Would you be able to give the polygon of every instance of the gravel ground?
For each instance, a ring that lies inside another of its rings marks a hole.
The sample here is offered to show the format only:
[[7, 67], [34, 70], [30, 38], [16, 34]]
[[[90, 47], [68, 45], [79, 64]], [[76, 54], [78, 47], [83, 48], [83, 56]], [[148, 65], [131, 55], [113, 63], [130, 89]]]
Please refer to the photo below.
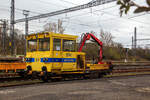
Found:
[[68, 81], [60, 82], [46, 83], [34, 85], [29, 85], [13, 87], [5, 88], [0, 88], [0, 100], [150, 100], [150, 75], [143, 75], [141, 76], [132, 76], [121, 77], [107, 78], [88, 80], [82, 80]]

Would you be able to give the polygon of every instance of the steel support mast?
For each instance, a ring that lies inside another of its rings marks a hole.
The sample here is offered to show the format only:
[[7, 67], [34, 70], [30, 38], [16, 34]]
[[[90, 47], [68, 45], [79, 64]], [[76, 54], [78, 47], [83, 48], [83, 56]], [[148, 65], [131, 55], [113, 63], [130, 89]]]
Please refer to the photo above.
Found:
[[134, 49], [136, 49], [137, 45], [137, 28], [135, 26], [134, 33]]
[[[26, 18], [25, 23], [25, 41], [27, 41], [26, 38], [26, 37], [28, 34], [28, 19], [29, 11], [27, 10], [23, 10], [23, 15], [25, 15], [25, 20]], [[25, 42], [25, 50], [24, 54], [26, 55], [26, 53], [27, 43]]]
[[6, 37], [6, 20], [0, 20], [2, 22], [1, 26], [2, 24], [2, 54], [5, 55], [5, 50], [6, 46], [5, 48], [6, 41], [5, 43]]
[[11, 40], [10, 44], [11, 48], [11, 54], [13, 57], [14, 53], [14, 49], [15, 47], [14, 40], [14, 31], [15, 17], [15, 0], [11, 0], [11, 10], [10, 23], [10, 30]]
[[6, 20], [4, 20], [3, 23], [3, 54], [5, 55], [6, 54], [5, 49], [6, 51], [6, 45], [5, 47], [6, 43]]

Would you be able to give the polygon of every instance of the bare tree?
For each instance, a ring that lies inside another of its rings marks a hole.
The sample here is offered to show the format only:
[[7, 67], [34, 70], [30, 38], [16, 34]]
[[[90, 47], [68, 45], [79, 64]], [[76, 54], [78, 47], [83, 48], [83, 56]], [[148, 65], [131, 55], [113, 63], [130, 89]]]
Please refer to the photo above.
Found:
[[101, 29], [100, 36], [100, 40], [103, 42], [104, 46], [112, 46], [113, 44], [113, 38], [114, 38], [111, 33], [107, 32], [105, 32], [102, 30]]
[[59, 33], [63, 34], [65, 30], [63, 27], [62, 19], [61, 21], [59, 18], [57, 23], [54, 23], [50, 22], [44, 25], [44, 31], [55, 32], [55, 33]]
[[62, 22], [59, 18], [58, 23], [58, 33], [59, 33], [63, 34], [65, 30], [62, 25]]

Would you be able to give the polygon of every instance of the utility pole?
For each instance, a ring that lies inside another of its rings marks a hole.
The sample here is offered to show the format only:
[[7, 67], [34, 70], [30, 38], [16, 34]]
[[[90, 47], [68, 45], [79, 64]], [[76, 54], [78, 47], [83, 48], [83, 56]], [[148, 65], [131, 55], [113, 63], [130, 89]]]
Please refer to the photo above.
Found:
[[134, 47], [134, 39], [132, 35], [132, 50]]
[[135, 26], [134, 33], [134, 49], [136, 49], [137, 43], [137, 30]]
[[25, 50], [24, 54], [26, 55], [26, 51], [27, 45], [26, 40], [27, 42], [26, 37], [27, 35], [28, 37], [28, 19], [29, 11], [27, 10], [23, 10], [23, 15], [25, 15]]
[[3, 54], [5, 55], [6, 54], [5, 50], [6, 46], [5, 48], [6, 40], [5, 42], [6, 38], [6, 20], [4, 20], [3, 23], [3, 33], [2, 37], [3, 41], [3, 46], [2, 44], [3, 48]]
[[12, 57], [14, 54], [14, 50], [15, 46], [14, 41], [14, 26], [15, 22], [14, 24], [15, 20], [15, 0], [11, 0], [11, 10], [10, 23], [10, 28], [11, 42], [10, 44], [11, 48], [11, 53]]
[[134, 44], [134, 51], [133, 51], [135, 58], [136, 56], [136, 52], [137, 40], [137, 30], [135, 26], [134, 31], [134, 40], [133, 38], [134, 42], [133, 40]]
[[5, 43], [6, 39], [6, 22], [7, 24], [6, 20], [0, 20], [2, 22], [1, 26], [2, 24], [2, 54], [5, 55], [6, 54], [5, 50], [6, 46], [5, 47], [6, 41]]

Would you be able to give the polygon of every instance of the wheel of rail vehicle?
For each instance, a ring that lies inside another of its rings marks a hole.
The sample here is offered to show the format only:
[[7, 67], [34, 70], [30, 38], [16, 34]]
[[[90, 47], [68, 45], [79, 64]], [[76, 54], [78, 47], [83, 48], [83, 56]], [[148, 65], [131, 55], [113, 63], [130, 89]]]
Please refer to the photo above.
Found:
[[23, 78], [25, 77], [25, 71], [23, 72], [18, 72], [19, 76]]
[[37, 79], [38, 79], [38, 75], [37, 72], [33, 71], [35, 72], [32, 72], [32, 77], [31, 78], [32, 80]]
[[29, 72], [32, 71], [32, 67], [31, 66], [27, 66], [26, 70], [24, 72], [24, 78], [31, 79], [32, 77], [32, 75], [28, 75]]
[[100, 78], [102, 78], [106, 75], [108, 74], [105, 72], [100, 72], [98, 76]]
[[47, 82], [48, 82], [48, 75], [46, 66], [43, 66], [42, 69], [43, 75], [41, 77], [42, 81]]
[[43, 76], [42, 74], [41, 78], [43, 82], [48, 82], [48, 76], [46, 71], [43, 71]]
[[99, 73], [97, 72], [93, 73], [91, 73], [90, 78], [91, 79], [95, 79], [99, 78]]
[[90, 77], [90, 75], [88, 74], [84, 74], [83, 77], [85, 79], [89, 79]]
[[82, 77], [85, 79], [94, 79], [98, 78], [98, 75], [100, 75], [96, 72], [92, 72], [87, 74], [86, 74]]

